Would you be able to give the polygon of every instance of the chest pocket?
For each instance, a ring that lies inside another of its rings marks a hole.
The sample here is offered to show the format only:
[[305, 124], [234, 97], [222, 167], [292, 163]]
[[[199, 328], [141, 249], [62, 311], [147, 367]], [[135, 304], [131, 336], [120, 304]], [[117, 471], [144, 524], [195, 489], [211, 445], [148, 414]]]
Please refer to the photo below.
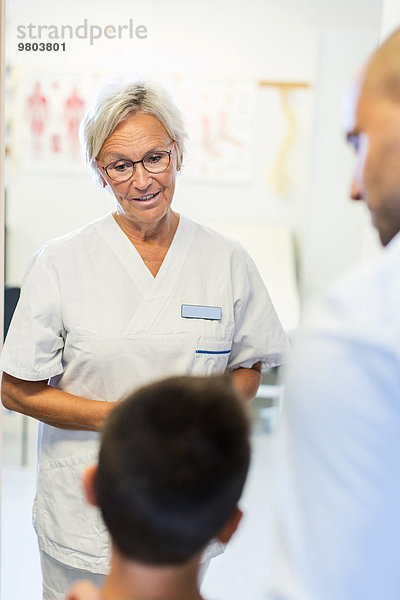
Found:
[[213, 339], [201, 336], [198, 340], [194, 361], [193, 372], [194, 375], [208, 375], [222, 373], [226, 370], [232, 346], [232, 341], [231, 337], [226, 338], [216, 341], [214, 337]]

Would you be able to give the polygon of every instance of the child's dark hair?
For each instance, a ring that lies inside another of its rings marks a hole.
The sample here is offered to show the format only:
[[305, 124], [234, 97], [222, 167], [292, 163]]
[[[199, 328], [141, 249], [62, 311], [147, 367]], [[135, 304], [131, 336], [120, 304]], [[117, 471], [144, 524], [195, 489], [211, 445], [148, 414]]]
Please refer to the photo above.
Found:
[[175, 377], [146, 386], [136, 391], [119, 405], [110, 415], [104, 429], [96, 478], [96, 496], [104, 519], [116, 546], [123, 555], [136, 561], [155, 565], [183, 563], [202, 549], [220, 531], [234, 511], [244, 486], [250, 458], [249, 425], [245, 411], [232, 387], [230, 376], [205, 377]]

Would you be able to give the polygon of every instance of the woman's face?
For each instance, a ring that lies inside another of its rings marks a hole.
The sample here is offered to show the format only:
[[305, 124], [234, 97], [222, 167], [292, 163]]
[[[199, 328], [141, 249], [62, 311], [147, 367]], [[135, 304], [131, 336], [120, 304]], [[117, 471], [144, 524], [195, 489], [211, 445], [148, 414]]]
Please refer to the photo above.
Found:
[[148, 153], [154, 151], [165, 151], [172, 150], [170, 163], [167, 169], [161, 173], [154, 174], [147, 171], [140, 162], [136, 165], [132, 177], [127, 181], [118, 183], [109, 178], [105, 172], [101, 169], [103, 179], [111, 188], [118, 203], [118, 214], [137, 226], [155, 225], [163, 219], [169, 212], [175, 188], [176, 172], [180, 165], [180, 159], [177, 155], [176, 147], [163, 125], [154, 117], [146, 113], [138, 112], [120, 123], [104, 143], [97, 158], [100, 167], [105, 167], [114, 162], [120, 160], [140, 161]]

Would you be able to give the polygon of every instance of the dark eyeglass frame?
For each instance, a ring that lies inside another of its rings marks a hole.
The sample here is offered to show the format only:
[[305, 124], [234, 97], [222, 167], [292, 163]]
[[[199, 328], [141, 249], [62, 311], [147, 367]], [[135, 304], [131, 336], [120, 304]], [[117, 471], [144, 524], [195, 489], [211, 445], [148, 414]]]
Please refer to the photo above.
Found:
[[[172, 149], [167, 151], [168, 150], [152, 151], [147, 153], [142, 159], [137, 161], [133, 161], [126, 159], [121, 159], [108, 164], [106, 167], [101, 166], [101, 168], [107, 175], [111, 180], [118, 183], [122, 183], [128, 181], [134, 174], [136, 169], [136, 165], [141, 163], [144, 169], [148, 172], [154, 174], [158, 174], [163, 172], [168, 169], [171, 162], [171, 154], [173, 149]], [[122, 180], [120, 179], [116, 180], [108, 173], [108, 169], [119, 162], [130, 163], [132, 166], [132, 173], [127, 178]], [[168, 155], [168, 164], [160, 171], [151, 171], [144, 163], [145, 159], [152, 154], [159, 154]]]

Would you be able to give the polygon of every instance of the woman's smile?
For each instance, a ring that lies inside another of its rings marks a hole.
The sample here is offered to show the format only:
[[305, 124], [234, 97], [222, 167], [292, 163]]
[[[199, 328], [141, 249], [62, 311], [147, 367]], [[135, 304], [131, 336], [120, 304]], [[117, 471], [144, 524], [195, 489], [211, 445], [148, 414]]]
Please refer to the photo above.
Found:
[[145, 195], [140, 197], [134, 198], [132, 199], [134, 200], [142, 202], [146, 202], [153, 199], [153, 198], [157, 197], [160, 192], [159, 191], [152, 194]]

